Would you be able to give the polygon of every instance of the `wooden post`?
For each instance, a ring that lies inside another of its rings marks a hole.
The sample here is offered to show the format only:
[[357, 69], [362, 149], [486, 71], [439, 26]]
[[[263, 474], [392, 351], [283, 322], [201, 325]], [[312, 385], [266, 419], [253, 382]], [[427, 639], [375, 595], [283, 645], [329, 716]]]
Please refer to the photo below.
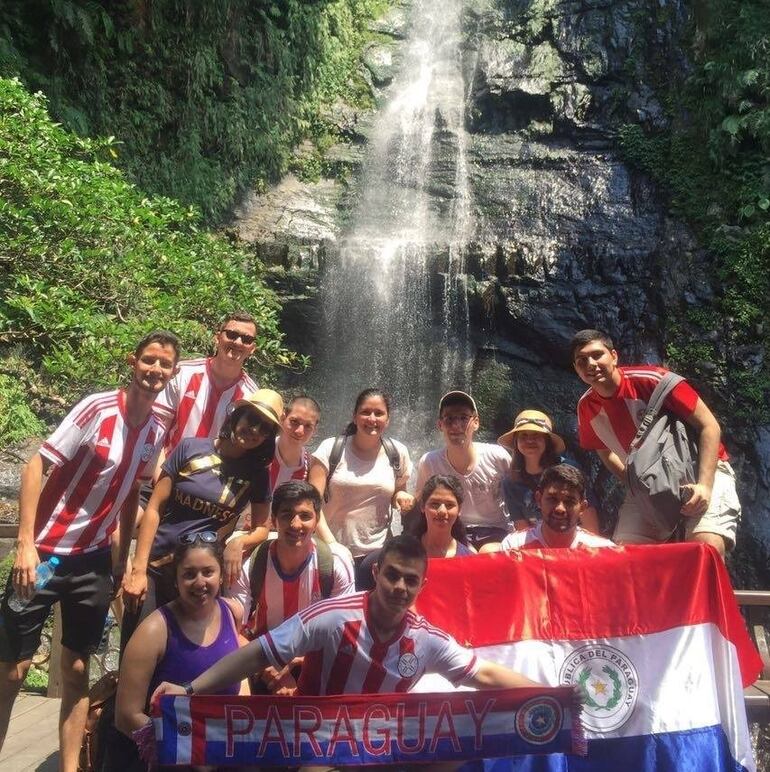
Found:
[[47, 697], [62, 697], [61, 662], [62, 647], [61, 644], [62, 626], [60, 604], [56, 603], [54, 606], [54, 619], [51, 642], [51, 650], [49, 662], [49, 679], [47, 691]]

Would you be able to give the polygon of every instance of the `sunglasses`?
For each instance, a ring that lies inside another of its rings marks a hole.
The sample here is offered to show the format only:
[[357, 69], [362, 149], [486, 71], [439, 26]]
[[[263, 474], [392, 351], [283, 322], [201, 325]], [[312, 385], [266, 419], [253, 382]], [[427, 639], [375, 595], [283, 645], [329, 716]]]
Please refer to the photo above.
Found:
[[179, 544], [184, 545], [188, 545], [193, 544], [200, 540], [202, 543], [211, 544], [217, 542], [217, 534], [210, 531], [205, 531], [203, 532], [182, 534], [178, 540]]
[[545, 429], [549, 432], [552, 431], [550, 423], [542, 419], [534, 418], [522, 418], [515, 422], [514, 428], [527, 424], [533, 424], [541, 427]]
[[241, 333], [235, 330], [229, 329], [223, 329], [222, 332], [228, 340], [234, 342], [239, 339], [241, 340], [244, 345], [251, 345], [255, 341], [256, 337], [252, 335]]

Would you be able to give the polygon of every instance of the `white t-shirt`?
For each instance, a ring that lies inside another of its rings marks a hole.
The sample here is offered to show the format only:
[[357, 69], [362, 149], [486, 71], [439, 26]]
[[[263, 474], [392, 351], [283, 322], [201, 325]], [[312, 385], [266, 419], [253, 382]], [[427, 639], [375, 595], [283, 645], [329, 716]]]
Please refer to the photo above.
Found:
[[473, 442], [477, 457], [476, 465], [468, 474], [462, 475], [457, 472], [448, 460], [446, 448], [430, 451], [422, 456], [418, 464], [416, 488], [417, 492], [421, 491], [428, 478], [436, 474], [453, 476], [460, 480], [464, 495], [464, 499], [461, 510], [462, 519], [466, 526], [484, 526], [508, 529], [508, 515], [502, 495], [502, 482], [509, 473], [511, 462], [510, 454], [499, 445]]
[[[329, 484], [329, 500], [324, 503], [323, 510], [329, 527], [336, 540], [349, 548], [354, 556], [362, 556], [382, 547], [386, 539], [390, 516], [391, 501], [395, 490], [395, 477], [386, 452], [382, 446], [375, 460], [363, 460], [355, 454], [352, 436], [345, 444], [342, 455]], [[323, 441], [312, 455], [328, 470], [330, 454], [335, 441], [333, 437]], [[400, 442], [393, 440], [400, 457], [400, 465], [404, 481], [411, 473], [411, 463], [407, 448]]]
[[[529, 529], [512, 533], [505, 537], [500, 545], [503, 550], [536, 549], [549, 548], [542, 535], [542, 522]], [[583, 547], [609, 547], [616, 546], [613, 542], [603, 537], [595, 535], [578, 527], [572, 542], [568, 548], [573, 549]]]
[[302, 611], [258, 639], [265, 657], [279, 671], [296, 656], [305, 656], [298, 686], [299, 694], [312, 695], [389, 693], [410, 691], [425, 672], [437, 672], [456, 685], [478, 671], [479, 661], [472, 650], [464, 648], [445, 632], [432, 626], [422, 617], [411, 610], [407, 611], [400, 629], [387, 641], [380, 641], [368, 628], [368, 609], [369, 593], [357, 593], [346, 596], [322, 601]]
[[[270, 546], [270, 556], [267, 562], [264, 583], [254, 614], [247, 619], [252, 601], [250, 582], [252, 555], [244, 562], [240, 576], [228, 594], [240, 602], [244, 610], [243, 626], [255, 635], [259, 635], [275, 627], [301, 610], [322, 599], [317, 554], [315, 546], [301, 567], [293, 574], [289, 575], [282, 572], [275, 555], [276, 546], [274, 539]], [[336, 544], [330, 544], [333, 560], [333, 582], [330, 598], [355, 592], [353, 565], [348, 551]]]

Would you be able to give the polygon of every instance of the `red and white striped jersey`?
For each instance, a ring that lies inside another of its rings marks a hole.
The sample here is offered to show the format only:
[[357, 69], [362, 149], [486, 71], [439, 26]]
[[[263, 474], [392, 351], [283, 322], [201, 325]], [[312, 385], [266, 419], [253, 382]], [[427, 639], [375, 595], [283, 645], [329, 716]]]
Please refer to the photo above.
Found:
[[[654, 389], [668, 371], [661, 366], [620, 366], [621, 381], [615, 393], [610, 397], [603, 397], [591, 388], [580, 398], [577, 409], [579, 441], [582, 448], [590, 450], [606, 449], [613, 452], [625, 463], [631, 443], [644, 416]], [[699, 397], [697, 392], [684, 380], [678, 384], [666, 398], [663, 407], [684, 421], [693, 413]], [[726, 461], [729, 457], [724, 447], [720, 442], [719, 458]]]
[[[542, 535], [542, 522], [524, 531], [517, 531], [506, 536], [501, 543], [501, 550], [540, 549], [549, 548]], [[568, 548], [572, 549], [588, 547], [588, 548], [609, 547], [616, 546], [613, 542], [603, 537], [595, 535], [577, 526], [575, 535], [572, 542]]]
[[35, 544], [45, 553], [78, 554], [109, 547], [111, 535], [117, 526], [120, 510], [136, 481], [150, 480], [165, 432], [161, 418], [153, 411], [141, 426], [133, 428], [127, 424], [125, 413], [125, 393], [120, 390], [91, 395], [78, 403], [39, 450], [41, 455], [54, 466], [42, 489], [37, 509], [35, 525]]
[[286, 464], [280, 454], [278, 446], [276, 445], [275, 455], [269, 468], [270, 484], [270, 490], [274, 491], [277, 486], [290, 480], [307, 480], [311, 458], [306, 448], [302, 449], [300, 465], [296, 467], [291, 467]]
[[309, 607], [258, 639], [265, 655], [273, 666], [280, 670], [296, 656], [305, 656], [298, 685], [298, 693], [310, 695], [385, 693], [410, 691], [425, 672], [437, 672], [455, 684], [476, 673], [479, 663], [473, 651], [462, 647], [447, 633], [431, 625], [421, 616], [410, 610], [406, 613], [400, 628], [389, 640], [380, 641], [369, 627], [369, 593], [357, 593], [322, 601]]
[[237, 379], [222, 389], [217, 389], [211, 376], [211, 358], [201, 358], [179, 362], [179, 373], [169, 383], [156, 402], [158, 410], [163, 414], [169, 428], [165, 443], [165, 451], [167, 456], [183, 438], [191, 437], [202, 438], [215, 438], [224, 420], [229, 403], [249, 395], [257, 390], [257, 384], [243, 370]]
[[[248, 558], [243, 565], [242, 572], [229, 594], [241, 603], [244, 609], [243, 627], [250, 637], [254, 637], [278, 626], [284, 621], [322, 598], [316, 550], [314, 546], [306, 561], [295, 573], [290, 575], [283, 573], [276, 557], [276, 546], [274, 540], [270, 547], [270, 554], [266, 567], [265, 579], [256, 608], [250, 619], [246, 618], [251, 608], [252, 599], [249, 578], [253, 556]], [[336, 544], [330, 544], [333, 557], [333, 580], [331, 598], [353, 593], [355, 589], [353, 564], [348, 551]]]

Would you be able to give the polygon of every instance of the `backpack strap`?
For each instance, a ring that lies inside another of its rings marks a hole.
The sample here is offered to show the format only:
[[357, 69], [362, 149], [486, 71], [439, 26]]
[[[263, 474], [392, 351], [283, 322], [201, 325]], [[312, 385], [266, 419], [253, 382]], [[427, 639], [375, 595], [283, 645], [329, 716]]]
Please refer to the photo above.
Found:
[[390, 464], [393, 470], [395, 479], [397, 480], [404, 475], [401, 466], [401, 457], [397, 448], [393, 440], [389, 437], [385, 436], [381, 436], [381, 444], [387, 455]]
[[251, 556], [251, 563], [249, 577], [249, 581], [251, 597], [251, 602], [249, 612], [246, 618], [248, 622], [256, 609], [264, 585], [268, 563], [270, 542], [264, 541], [257, 546]]
[[678, 384], [685, 380], [682, 376], [672, 372], [668, 372], [661, 379], [655, 388], [653, 392], [642, 420], [639, 426], [636, 434], [630, 445], [629, 452], [640, 447], [656, 418], [662, 409], [666, 398]]
[[334, 557], [329, 545], [318, 538], [314, 536], [313, 539], [317, 555], [319, 574], [319, 581], [322, 598], [325, 599], [331, 597], [334, 581]]
[[323, 497], [324, 503], [328, 502], [330, 494], [329, 489], [331, 478], [340, 461], [348, 438], [347, 434], [336, 436], [329, 458], [329, 466], [326, 478], [326, 482]]
[[[270, 542], [266, 541], [260, 544], [252, 554], [249, 578], [251, 597], [251, 603], [247, 619], [250, 619], [256, 609], [264, 585], [268, 563]], [[322, 598], [326, 599], [331, 597], [334, 581], [334, 557], [330, 546], [314, 535], [313, 540], [318, 558], [319, 580]]]

